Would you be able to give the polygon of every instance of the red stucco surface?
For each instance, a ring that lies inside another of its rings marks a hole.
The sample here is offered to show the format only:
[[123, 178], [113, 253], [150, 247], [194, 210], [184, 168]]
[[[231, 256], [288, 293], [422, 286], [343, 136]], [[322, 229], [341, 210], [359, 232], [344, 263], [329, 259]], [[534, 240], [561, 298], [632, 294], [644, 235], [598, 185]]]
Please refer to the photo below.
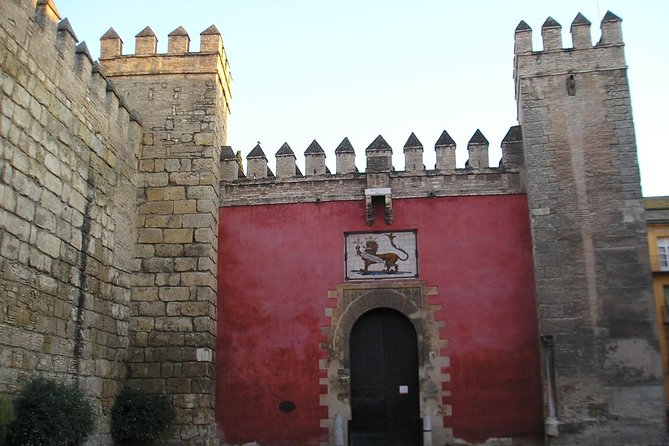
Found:
[[[395, 223], [388, 227], [379, 214], [373, 227], [366, 226], [363, 201], [220, 208], [217, 364], [217, 422], [224, 439], [232, 444], [256, 440], [265, 445], [313, 445], [327, 440], [327, 431], [320, 428], [320, 419], [327, 418], [327, 409], [319, 405], [319, 395], [325, 391], [319, 383], [321, 327], [329, 325], [324, 308], [332, 303], [326, 293], [344, 281], [344, 231], [418, 229], [419, 278], [440, 291], [430, 302], [442, 306], [436, 317], [444, 321], [441, 337], [448, 340], [448, 347], [443, 353], [451, 357], [450, 380], [441, 386], [452, 394], [443, 400], [452, 406], [452, 416], [444, 417], [445, 426], [452, 427], [455, 437], [472, 442], [494, 437], [522, 436], [541, 433], [541, 397], [530, 234], [526, 196], [514, 195], [393, 200]], [[278, 405], [285, 400], [295, 402], [295, 411], [282, 413]]]

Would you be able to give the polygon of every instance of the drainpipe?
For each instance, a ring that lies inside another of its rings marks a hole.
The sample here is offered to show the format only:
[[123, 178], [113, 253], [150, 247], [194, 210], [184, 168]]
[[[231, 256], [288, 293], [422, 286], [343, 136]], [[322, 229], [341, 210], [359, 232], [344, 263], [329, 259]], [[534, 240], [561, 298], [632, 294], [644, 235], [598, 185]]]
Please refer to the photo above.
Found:
[[545, 421], [545, 432], [548, 437], [559, 437], [559, 421], [557, 417], [557, 408], [555, 394], [555, 375], [554, 352], [554, 343], [553, 336], [549, 335], [550, 336], [542, 336], [542, 342], [544, 349], [545, 370], [546, 374], [548, 412]]
[[344, 446], [344, 430], [343, 421], [340, 415], [336, 414], [334, 418], [334, 446]]
[[423, 446], [432, 446], [432, 434], [431, 419], [430, 415], [425, 415], [425, 417], [423, 417]]

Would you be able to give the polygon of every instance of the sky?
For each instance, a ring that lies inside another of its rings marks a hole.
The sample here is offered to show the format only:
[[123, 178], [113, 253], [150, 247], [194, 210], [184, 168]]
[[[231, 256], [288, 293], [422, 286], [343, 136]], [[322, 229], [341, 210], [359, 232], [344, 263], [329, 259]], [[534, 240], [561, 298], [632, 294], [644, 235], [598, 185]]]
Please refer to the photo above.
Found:
[[661, 131], [668, 125], [669, 27], [665, 26], [669, 10], [669, 0], [189, 0], [115, 0], [111, 2], [76, 0], [55, 0], [62, 17], [69, 19], [79, 40], [85, 40], [95, 60], [99, 55], [99, 37], [112, 26], [123, 39], [123, 54], [134, 53], [134, 36], [149, 25], [158, 37], [158, 52], [167, 52], [167, 34], [182, 25], [190, 34], [192, 51], [199, 50], [199, 33], [213, 24], [221, 31], [233, 78], [228, 144], [246, 156], [259, 141], [274, 171], [274, 155], [285, 141], [296, 152], [298, 165], [303, 171], [305, 150], [315, 138], [324, 149], [329, 170], [335, 171], [334, 150], [344, 137], [349, 138], [356, 152], [356, 164], [362, 172], [365, 167], [364, 150], [380, 133], [392, 147], [394, 168], [404, 170], [403, 146], [412, 131], [424, 145], [424, 159], [427, 169], [435, 168], [434, 144], [443, 130], [447, 130], [457, 144], [457, 166], [463, 167], [467, 157], [466, 143], [479, 128], [490, 142], [490, 166], [497, 166], [501, 155], [499, 145], [509, 127], [517, 124], [513, 77], [513, 42], [515, 26], [523, 19], [533, 28], [534, 49], [541, 49], [541, 26], [549, 15], [563, 26], [563, 46], [572, 46], [568, 28], [579, 11], [592, 22], [593, 43], [599, 41], [601, 17], [609, 10], [621, 17], [633, 108], [643, 196], [669, 195], [669, 143]]

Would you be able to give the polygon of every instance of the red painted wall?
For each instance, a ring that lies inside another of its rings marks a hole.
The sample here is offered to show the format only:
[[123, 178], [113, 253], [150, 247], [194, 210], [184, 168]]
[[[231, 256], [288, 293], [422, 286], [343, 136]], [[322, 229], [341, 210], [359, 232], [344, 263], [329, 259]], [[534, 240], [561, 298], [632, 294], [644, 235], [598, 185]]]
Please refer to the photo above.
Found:
[[[313, 445], [327, 440], [327, 431], [319, 427], [319, 419], [327, 417], [327, 410], [319, 405], [319, 370], [321, 327], [330, 324], [325, 315], [327, 292], [344, 281], [344, 231], [418, 229], [419, 278], [440, 291], [430, 302], [443, 305], [436, 317], [445, 321], [441, 337], [450, 341], [444, 353], [451, 357], [451, 380], [442, 386], [452, 394], [443, 401], [452, 406], [453, 415], [445, 418], [445, 425], [453, 428], [454, 436], [473, 443], [488, 438], [540, 434], [542, 427], [540, 380], [529, 221], [526, 196], [520, 195], [393, 200], [395, 223], [388, 227], [379, 213], [373, 227], [366, 226], [363, 201], [220, 208], [217, 373], [217, 420], [225, 441], [237, 443], [255, 440], [264, 445]], [[293, 401], [297, 408], [288, 414], [278, 410], [281, 401]]]

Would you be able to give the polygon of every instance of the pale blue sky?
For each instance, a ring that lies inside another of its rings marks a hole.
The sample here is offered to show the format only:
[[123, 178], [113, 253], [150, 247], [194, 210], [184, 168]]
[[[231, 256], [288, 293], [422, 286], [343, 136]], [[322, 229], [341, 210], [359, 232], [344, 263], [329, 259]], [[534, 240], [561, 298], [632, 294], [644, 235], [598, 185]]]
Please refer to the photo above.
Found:
[[434, 168], [434, 143], [445, 128], [458, 144], [458, 166], [463, 166], [467, 158], [466, 143], [478, 127], [490, 141], [490, 163], [495, 167], [500, 158], [499, 143], [510, 126], [517, 124], [512, 76], [514, 28], [522, 18], [534, 29], [535, 49], [541, 49], [540, 27], [549, 15], [562, 24], [564, 45], [570, 46], [569, 26], [579, 11], [593, 22], [593, 43], [599, 39], [599, 21], [608, 8], [622, 18], [644, 196], [669, 195], [669, 144], [663, 130], [669, 126], [667, 75], [669, 68], [669, 28], [665, 23], [669, 13], [669, 0], [471, 0], [467, 1], [427, 0], [120, 0], [109, 2], [74, 0], [55, 0], [62, 17], [68, 17], [79, 39], [86, 41], [95, 59], [99, 53], [99, 37], [112, 25], [124, 41], [124, 54], [134, 52], [134, 36], [148, 24], [158, 36], [158, 52], [166, 52], [167, 34], [181, 25], [191, 34], [191, 50], [199, 49], [199, 33], [214, 23], [222, 33], [233, 76], [233, 96], [228, 143], [246, 155], [259, 140], [274, 170], [274, 153], [287, 141], [298, 157], [298, 165], [303, 168], [303, 153], [314, 138], [326, 150], [329, 169], [335, 171], [334, 149], [346, 135], [356, 151], [356, 165], [364, 171], [364, 149], [381, 133], [393, 148], [395, 169], [404, 169], [402, 147], [413, 130], [425, 147], [425, 165]]

